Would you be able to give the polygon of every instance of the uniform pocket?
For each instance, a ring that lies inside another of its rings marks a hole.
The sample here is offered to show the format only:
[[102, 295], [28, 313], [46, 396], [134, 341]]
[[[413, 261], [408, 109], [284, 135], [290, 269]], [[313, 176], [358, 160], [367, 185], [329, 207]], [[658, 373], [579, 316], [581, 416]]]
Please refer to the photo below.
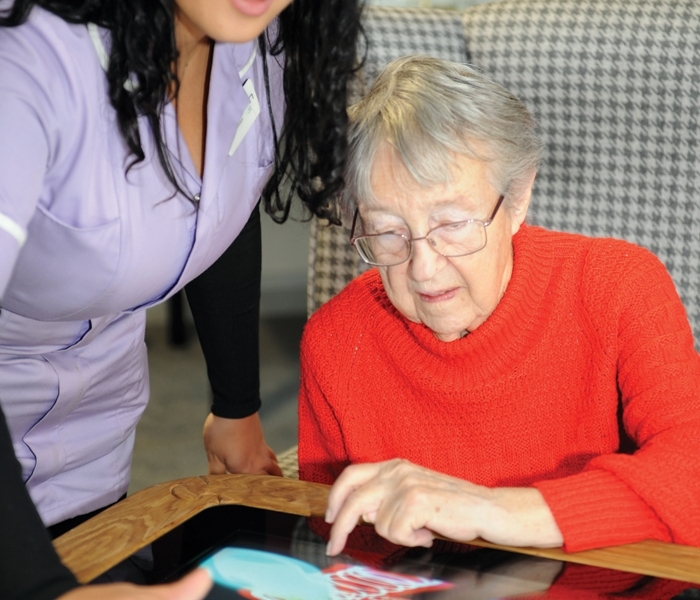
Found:
[[95, 227], [77, 228], [62, 222], [40, 207], [29, 223], [27, 241], [21, 251], [3, 301], [3, 307], [23, 316], [41, 320], [63, 320], [90, 306], [106, 291], [116, 272], [120, 260], [121, 242], [121, 221], [117, 219]]

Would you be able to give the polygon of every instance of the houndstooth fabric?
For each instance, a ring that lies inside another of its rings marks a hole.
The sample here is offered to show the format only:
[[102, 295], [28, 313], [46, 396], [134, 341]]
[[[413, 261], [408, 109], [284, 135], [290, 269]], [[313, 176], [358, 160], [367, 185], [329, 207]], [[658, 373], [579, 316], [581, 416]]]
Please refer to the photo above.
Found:
[[282, 452], [277, 454], [277, 461], [279, 466], [282, 471], [284, 477], [294, 479], [299, 479], [298, 470], [298, 446], [295, 445]]
[[698, 174], [700, 91], [700, 4], [695, 0], [505, 0], [468, 9], [462, 14], [471, 62], [523, 99], [538, 121], [547, 150], [534, 190], [528, 220], [549, 228], [627, 239], [651, 249], [666, 264], [685, 303], [697, 341], [700, 337], [700, 181]]
[[[427, 54], [459, 62], [467, 61], [465, 41], [459, 13], [441, 10], [374, 7], [366, 9], [364, 25], [367, 36], [367, 52], [365, 61], [357, 83], [355, 93], [360, 94], [369, 86], [383, 66], [393, 59], [409, 54]], [[367, 268], [349, 243], [349, 219], [346, 215], [342, 227], [324, 225], [315, 218], [311, 225], [311, 236], [308, 271], [307, 306], [309, 314], [340, 291], [348, 282]]]
[[410, 54], [425, 54], [457, 62], [467, 61], [466, 44], [458, 12], [433, 9], [404, 9], [375, 7], [367, 10], [363, 23], [367, 37], [367, 54], [364, 66], [365, 84], [370, 85], [383, 66], [392, 60]]
[[317, 218], [311, 221], [308, 263], [307, 294], [307, 312], [309, 317], [319, 307], [339, 292], [350, 281], [361, 272], [361, 261], [352, 247], [349, 243], [350, 231], [345, 218], [342, 226], [329, 225]]

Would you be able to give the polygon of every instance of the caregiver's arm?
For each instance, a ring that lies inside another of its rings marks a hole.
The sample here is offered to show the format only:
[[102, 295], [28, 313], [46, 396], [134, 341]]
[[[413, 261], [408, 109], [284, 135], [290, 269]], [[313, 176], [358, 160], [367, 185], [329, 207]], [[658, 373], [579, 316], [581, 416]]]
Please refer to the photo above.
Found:
[[377, 533], [394, 543], [406, 546], [431, 546], [434, 533], [458, 541], [466, 542], [478, 537], [499, 544], [518, 546], [555, 547], [563, 545], [563, 538], [549, 508], [538, 490], [531, 488], [486, 488], [424, 468], [403, 460], [393, 460], [388, 462], [359, 464], [348, 467], [337, 480], [330, 492], [326, 520], [333, 524], [327, 551], [329, 555], [335, 555], [342, 551], [348, 536], [361, 518], [374, 524]]
[[205, 421], [204, 438], [210, 473], [262, 473], [282, 475], [274, 454], [266, 444], [257, 412], [261, 405], [259, 393], [259, 317], [261, 262], [261, 236], [260, 215], [257, 206], [239, 235], [219, 259], [201, 275], [186, 286], [187, 297], [190, 304], [207, 365], [208, 374], [213, 393], [212, 411]]

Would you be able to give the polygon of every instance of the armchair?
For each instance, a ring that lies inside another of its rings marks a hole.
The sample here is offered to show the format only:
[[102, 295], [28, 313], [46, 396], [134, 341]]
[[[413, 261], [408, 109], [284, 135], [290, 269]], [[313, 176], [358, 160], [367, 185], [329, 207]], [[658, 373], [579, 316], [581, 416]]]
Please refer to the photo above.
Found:
[[[369, 8], [364, 21], [369, 41], [367, 59], [358, 81], [360, 93], [387, 61], [409, 53], [425, 53], [452, 60], [470, 62], [523, 99], [539, 123], [547, 151], [533, 192], [529, 221], [553, 229], [626, 239], [649, 248], [666, 264], [684, 302], [696, 339], [700, 339], [700, 175], [698, 168], [700, 134], [700, 4], [691, 0], [503, 0], [454, 12], [427, 9]], [[308, 310], [310, 314], [364, 269], [349, 243], [348, 227], [327, 227], [313, 222], [309, 258]]]

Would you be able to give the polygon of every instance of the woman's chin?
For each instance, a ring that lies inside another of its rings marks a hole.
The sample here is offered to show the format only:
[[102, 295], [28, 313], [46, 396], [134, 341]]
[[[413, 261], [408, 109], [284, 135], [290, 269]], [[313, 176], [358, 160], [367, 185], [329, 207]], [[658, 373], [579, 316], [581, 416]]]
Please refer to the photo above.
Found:
[[437, 340], [444, 342], [451, 342], [463, 338], [480, 326], [486, 320], [477, 318], [469, 321], [461, 319], [457, 320], [442, 321], [437, 319], [426, 318], [419, 321], [430, 330]]
[[418, 311], [411, 315], [404, 314], [404, 317], [413, 322], [421, 324], [432, 332], [436, 339], [443, 342], [450, 342], [461, 338], [468, 333], [467, 326], [462, 319], [458, 320], [445, 315], [432, 315], [423, 313]]
[[450, 332], [448, 333], [431, 330], [433, 334], [439, 341], [444, 342], [451, 342], [460, 339], [466, 335], [467, 331], [463, 329], [458, 332]]

